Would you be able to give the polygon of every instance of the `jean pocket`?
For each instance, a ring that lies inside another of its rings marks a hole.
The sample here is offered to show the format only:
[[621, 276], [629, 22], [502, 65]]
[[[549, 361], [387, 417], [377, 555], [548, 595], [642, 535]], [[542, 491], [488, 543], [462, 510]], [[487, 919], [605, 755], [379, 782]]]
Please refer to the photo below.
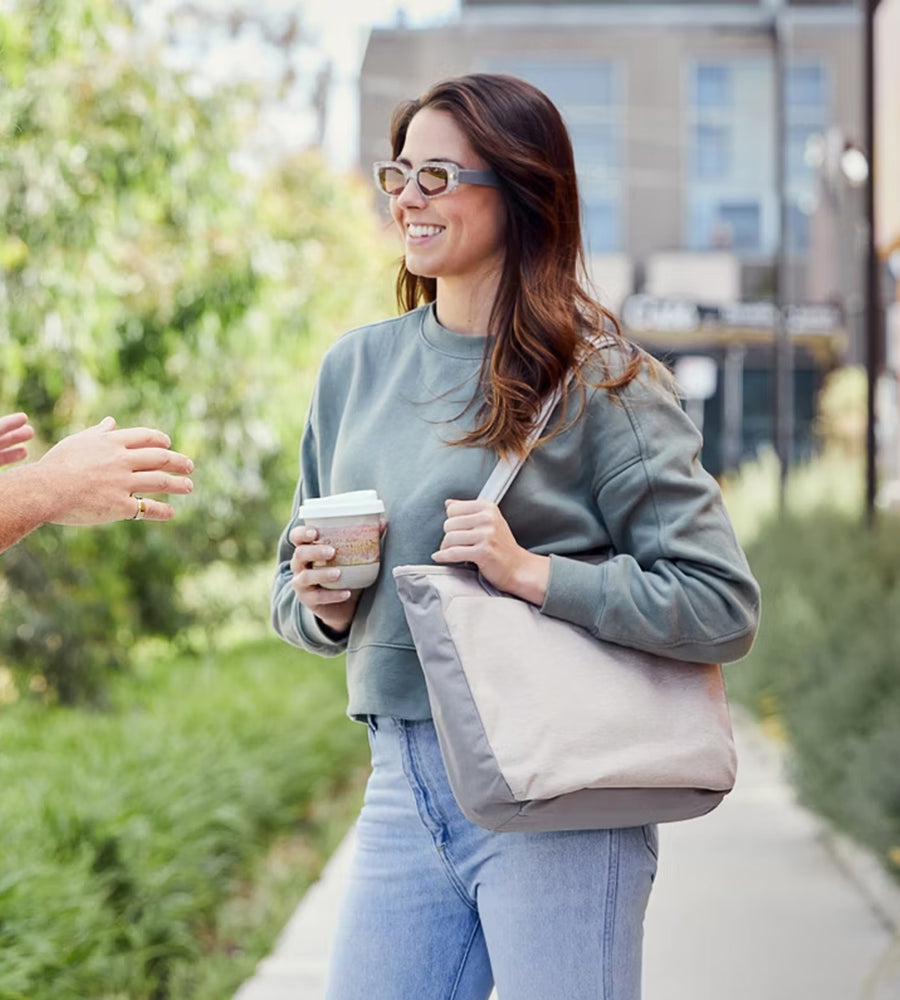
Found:
[[659, 843], [658, 826], [655, 824], [647, 824], [641, 827], [645, 844], [655, 862], [658, 862], [659, 854]]

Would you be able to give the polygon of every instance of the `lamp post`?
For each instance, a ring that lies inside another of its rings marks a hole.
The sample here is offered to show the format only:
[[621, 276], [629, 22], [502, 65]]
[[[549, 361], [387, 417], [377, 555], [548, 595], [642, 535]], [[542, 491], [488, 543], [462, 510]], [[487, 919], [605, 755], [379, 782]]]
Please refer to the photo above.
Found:
[[862, 0], [864, 8], [863, 57], [864, 94], [864, 130], [863, 141], [868, 161], [868, 177], [864, 192], [867, 229], [865, 316], [866, 370], [867, 378], [866, 429], [866, 476], [865, 509], [866, 523], [871, 526], [874, 522], [877, 481], [876, 401], [878, 380], [882, 364], [883, 343], [880, 328], [879, 290], [879, 273], [875, 223], [875, 172], [876, 168], [875, 145], [876, 141], [874, 108], [875, 96], [874, 18], [880, 0]]
[[775, 185], [778, 213], [774, 282], [775, 324], [774, 334], [775, 420], [775, 442], [779, 465], [779, 510], [783, 514], [786, 508], [787, 481], [792, 460], [794, 424], [794, 367], [793, 346], [786, 320], [787, 290], [788, 234], [788, 206], [786, 193], [785, 136], [786, 132], [784, 27], [781, 15], [782, 0], [776, 0], [770, 24], [773, 46], [773, 93], [775, 136]]

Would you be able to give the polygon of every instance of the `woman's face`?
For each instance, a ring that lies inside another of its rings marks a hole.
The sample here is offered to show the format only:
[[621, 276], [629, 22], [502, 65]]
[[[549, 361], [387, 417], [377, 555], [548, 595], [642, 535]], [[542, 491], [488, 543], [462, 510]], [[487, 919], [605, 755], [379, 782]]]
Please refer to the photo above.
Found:
[[[500, 273], [505, 255], [505, 211], [501, 194], [497, 188], [461, 183], [453, 192], [431, 199], [425, 199], [411, 180], [399, 195], [391, 199], [391, 212], [404, 240], [406, 268], [417, 276], [441, 279], [459, 278], [475, 280]], [[398, 160], [413, 168], [428, 160], [452, 161], [463, 169], [486, 169], [489, 165], [476, 154], [450, 113], [423, 107], [411, 120]]]

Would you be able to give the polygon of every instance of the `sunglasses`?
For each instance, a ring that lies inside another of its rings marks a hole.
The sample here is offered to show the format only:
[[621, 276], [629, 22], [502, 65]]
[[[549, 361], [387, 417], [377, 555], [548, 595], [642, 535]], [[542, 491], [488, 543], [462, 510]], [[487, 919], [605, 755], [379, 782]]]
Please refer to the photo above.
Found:
[[395, 161], [380, 161], [373, 164], [374, 179], [378, 188], [391, 197], [399, 197], [412, 177], [420, 194], [427, 199], [435, 198], [453, 192], [460, 183], [496, 187], [500, 186], [496, 175], [491, 169], [479, 170], [463, 169], [453, 162], [443, 161], [428, 161], [413, 169]]

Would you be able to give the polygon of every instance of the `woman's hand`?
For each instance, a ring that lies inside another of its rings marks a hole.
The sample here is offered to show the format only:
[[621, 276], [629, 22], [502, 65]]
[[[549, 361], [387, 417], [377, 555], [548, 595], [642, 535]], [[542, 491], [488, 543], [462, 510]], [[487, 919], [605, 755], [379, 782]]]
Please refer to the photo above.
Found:
[[290, 531], [289, 540], [296, 546], [290, 564], [293, 575], [291, 585], [299, 601], [308, 608], [329, 628], [338, 633], [344, 633], [349, 630], [362, 590], [326, 589], [322, 584], [338, 582], [341, 570], [337, 567], [314, 567], [315, 562], [326, 562], [334, 557], [335, 551], [332, 546], [317, 543], [318, 531], [314, 528], [299, 525]]
[[550, 561], [548, 557], [532, 553], [518, 545], [497, 504], [482, 500], [463, 501], [450, 499], [445, 502], [447, 518], [444, 523], [444, 536], [440, 549], [431, 556], [435, 562], [442, 564], [470, 562], [476, 565], [484, 578], [496, 588], [538, 605], [544, 603], [549, 577]]

